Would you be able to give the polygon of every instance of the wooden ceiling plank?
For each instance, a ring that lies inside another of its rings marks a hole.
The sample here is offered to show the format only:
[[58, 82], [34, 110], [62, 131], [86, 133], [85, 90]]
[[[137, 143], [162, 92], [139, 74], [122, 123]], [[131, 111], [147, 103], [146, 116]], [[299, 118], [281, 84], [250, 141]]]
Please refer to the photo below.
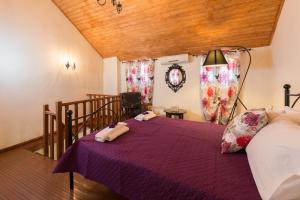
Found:
[[111, 4], [109, 0], [103, 7], [97, 5], [96, 0], [52, 0], [62, 11], [66, 16], [99, 53], [105, 57], [117, 56], [124, 60], [142, 57], [156, 57], [187, 52], [196, 53], [204, 52], [208, 49], [219, 44], [235, 45], [239, 44], [249, 47], [256, 47], [270, 44], [284, 0], [242, 0], [192, 0], [188, 2], [184, 0], [121, 0], [124, 7], [121, 14], [117, 14], [115, 9]]

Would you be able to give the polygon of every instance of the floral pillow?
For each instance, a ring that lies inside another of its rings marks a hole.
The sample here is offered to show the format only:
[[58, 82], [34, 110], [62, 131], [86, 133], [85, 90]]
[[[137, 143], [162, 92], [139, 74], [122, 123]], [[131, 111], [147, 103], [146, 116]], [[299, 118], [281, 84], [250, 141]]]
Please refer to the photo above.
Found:
[[247, 111], [239, 115], [232, 121], [230, 123], [226, 128], [222, 138], [221, 151], [221, 153], [227, 153], [236, 152], [240, 150], [245, 149], [248, 144], [251, 140], [257, 133], [260, 130], [268, 123], [268, 118], [265, 110], [254, 110], [250, 111]]

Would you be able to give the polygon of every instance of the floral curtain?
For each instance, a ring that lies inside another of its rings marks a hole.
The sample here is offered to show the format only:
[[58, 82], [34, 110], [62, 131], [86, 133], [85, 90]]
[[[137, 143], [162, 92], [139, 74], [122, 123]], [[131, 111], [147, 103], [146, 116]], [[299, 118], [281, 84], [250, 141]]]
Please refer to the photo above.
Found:
[[212, 122], [219, 124], [227, 124], [230, 113], [237, 95], [239, 83], [240, 71], [240, 52], [223, 52], [226, 59], [229, 64], [221, 67], [217, 66], [207, 67], [201, 66], [200, 71], [201, 91], [202, 101], [202, 105], [205, 119]]
[[153, 93], [154, 73], [154, 61], [152, 60], [150, 61], [135, 61], [127, 63], [126, 69], [126, 73], [127, 91], [130, 92], [140, 92], [142, 97], [142, 103], [152, 103]]

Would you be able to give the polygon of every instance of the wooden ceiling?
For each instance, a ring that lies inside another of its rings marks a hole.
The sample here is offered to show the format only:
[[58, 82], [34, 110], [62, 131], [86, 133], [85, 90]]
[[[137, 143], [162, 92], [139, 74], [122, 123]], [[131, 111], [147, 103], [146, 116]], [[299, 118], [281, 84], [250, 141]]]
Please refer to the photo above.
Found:
[[230, 45], [241, 45], [252, 48], [270, 45], [277, 22], [284, 0], [176, 0], [120, 0], [123, 5], [123, 11], [119, 15], [109, 0], [106, 5], [102, 7], [97, 5], [96, 0], [52, 0], [67, 17], [98, 52], [98, 53], [104, 57], [118, 56], [121, 60], [131, 60], [141, 58], [154, 58], [162, 56], [179, 54], [184, 53], [197, 54], [202, 53], [215, 46]]

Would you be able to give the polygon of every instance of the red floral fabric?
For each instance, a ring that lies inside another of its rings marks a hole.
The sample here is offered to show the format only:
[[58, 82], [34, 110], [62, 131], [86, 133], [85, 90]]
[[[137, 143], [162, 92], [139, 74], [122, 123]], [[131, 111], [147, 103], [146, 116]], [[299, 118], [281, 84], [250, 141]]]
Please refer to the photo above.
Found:
[[126, 75], [127, 91], [130, 92], [140, 92], [142, 97], [142, 103], [152, 103], [153, 93], [154, 73], [154, 62], [152, 61], [136, 61], [132, 62], [129, 62], [126, 67]]
[[201, 92], [202, 100], [202, 106], [205, 119], [212, 122], [219, 124], [227, 124], [228, 119], [232, 108], [234, 104], [238, 90], [240, 72], [240, 56], [239, 52], [223, 52], [229, 65], [212, 67], [207, 67], [201, 66], [200, 71]]
[[223, 135], [222, 139], [221, 150], [222, 153], [227, 153], [234, 152], [238, 151], [242, 149], [245, 149], [251, 140], [257, 133], [260, 130], [265, 126], [268, 122], [267, 114], [265, 110], [256, 110], [254, 111], [249, 111], [242, 113], [238, 116], [232, 121], [230, 123], [226, 128]]

